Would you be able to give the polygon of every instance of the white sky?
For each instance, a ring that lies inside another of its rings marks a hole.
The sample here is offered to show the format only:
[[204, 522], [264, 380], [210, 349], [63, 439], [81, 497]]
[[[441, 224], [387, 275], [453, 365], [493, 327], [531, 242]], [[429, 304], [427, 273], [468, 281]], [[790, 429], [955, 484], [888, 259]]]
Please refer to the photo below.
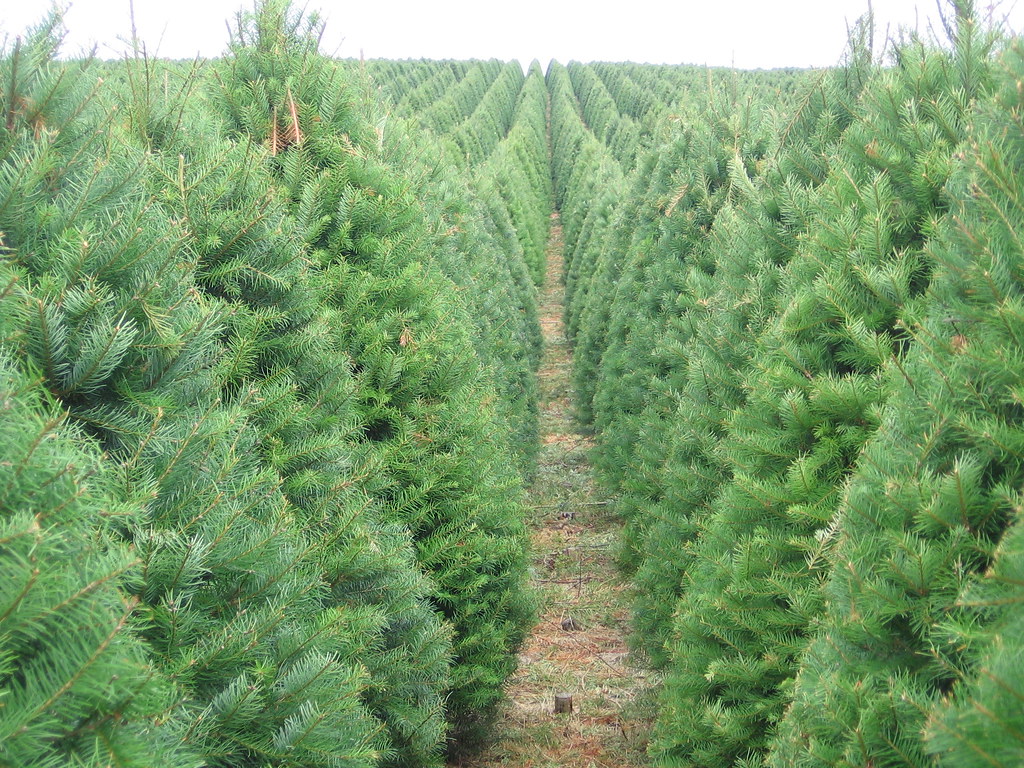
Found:
[[[489, 58], [569, 62], [599, 60], [705, 64], [743, 68], [835, 65], [843, 52], [847, 26], [867, 9], [867, 0], [574, 0], [519, 0], [515, 3], [474, 0], [297, 0], [297, 5], [320, 10], [328, 23], [323, 50], [345, 57], [390, 58]], [[229, 37], [225, 23], [242, 7], [252, 7], [252, 0], [134, 0], [137, 30], [151, 54], [169, 58], [211, 57], [223, 54]], [[69, 32], [64, 52], [71, 55], [95, 43], [102, 58], [120, 57], [130, 34], [129, 0], [71, 0], [66, 22]], [[881, 31], [905, 24], [924, 30], [937, 19], [936, 0], [873, 0]], [[50, 0], [1, 0], [0, 5], [0, 37], [16, 35], [40, 19], [50, 4]], [[1024, 0], [977, 0], [980, 8], [993, 8], [1017, 33], [1024, 29]]]

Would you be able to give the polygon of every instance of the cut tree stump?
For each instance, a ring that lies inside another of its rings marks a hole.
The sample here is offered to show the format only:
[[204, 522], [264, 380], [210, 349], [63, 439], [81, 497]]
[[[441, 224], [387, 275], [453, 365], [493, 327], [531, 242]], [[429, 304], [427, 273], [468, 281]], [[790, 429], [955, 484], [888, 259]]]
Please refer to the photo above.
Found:
[[571, 694], [567, 693], [560, 693], [555, 695], [554, 702], [554, 714], [568, 714], [573, 712], [573, 699]]

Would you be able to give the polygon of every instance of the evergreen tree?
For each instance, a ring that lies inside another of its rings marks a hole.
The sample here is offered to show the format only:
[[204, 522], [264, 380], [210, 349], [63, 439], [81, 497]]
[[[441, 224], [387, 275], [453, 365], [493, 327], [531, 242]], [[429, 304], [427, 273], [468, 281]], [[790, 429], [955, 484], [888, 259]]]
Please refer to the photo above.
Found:
[[599, 371], [607, 343], [612, 303], [624, 266], [624, 254], [630, 243], [642, 210], [642, 194], [650, 180], [649, 174], [658, 158], [654, 152], [640, 160], [631, 183], [621, 178], [621, 168], [613, 167], [608, 174], [618, 185], [612, 187], [613, 193], [622, 190], [624, 199], [609, 216], [606, 230], [596, 230], [589, 240], [580, 242], [570, 264], [570, 270], [587, 275], [583, 286], [574, 287], [573, 304], [568, 307], [568, 326], [573, 327], [572, 313], [577, 316], [574, 350], [573, 380], [577, 417], [586, 424], [592, 424], [595, 418], [594, 398], [599, 380]]
[[652, 378], [664, 374], [675, 361], [655, 359], [654, 354], [670, 323], [687, 316], [694, 300], [685, 279], [689, 271], [710, 269], [705, 252], [706, 238], [718, 211], [730, 196], [730, 163], [753, 162], [763, 150], [753, 118], [752, 104], [734, 111], [728, 102], [700, 109], [665, 146], [661, 147], [644, 199], [641, 218], [633, 233], [613, 298], [594, 400], [595, 426], [601, 437], [594, 461], [611, 490], [620, 490], [627, 475], [637, 470], [636, 448], [640, 432], [647, 428], [641, 416], [653, 391]]
[[[0, 400], [3, 404], [0, 431], [0, 649], [0, 764], [31, 767], [72, 764], [84, 766], [199, 766], [202, 762], [183, 742], [182, 690], [154, 666], [138, 633], [142, 629], [137, 600], [123, 589], [125, 583], [138, 577], [139, 562], [122, 536], [125, 524], [136, 523], [143, 507], [117, 497], [118, 477], [89, 439], [68, 425], [43, 388], [39, 376], [17, 365], [9, 353], [27, 309], [16, 286], [17, 273], [3, 264], [0, 300]], [[39, 38], [30, 39], [24, 50], [31, 51]]]
[[430, 241], [423, 210], [409, 193], [409, 183], [390, 158], [395, 147], [347, 98], [336, 67], [316, 52], [315, 18], [304, 22], [282, 3], [267, 3], [254, 15], [243, 15], [226, 73], [222, 98], [234, 127], [272, 150], [270, 160], [300, 223], [323, 294], [324, 314], [338, 359], [349, 359], [356, 380], [353, 394], [358, 421], [352, 448], [358, 464], [371, 468], [362, 485], [385, 521], [411, 530], [419, 564], [431, 578], [430, 600], [453, 625], [455, 655], [449, 711], [457, 740], [468, 741], [491, 719], [532, 610], [521, 585], [526, 572], [519, 481], [503, 447], [494, 412], [493, 393], [481, 373], [466, 327], [465, 309], [426, 251]]
[[686, 574], [672, 649], [673, 671], [666, 689], [661, 746], [666, 762], [728, 765], [759, 762], [782, 710], [810, 622], [822, 611], [821, 582], [826, 571], [820, 535], [834, 516], [843, 480], [878, 423], [877, 408], [890, 393], [879, 369], [907, 343], [901, 328], [905, 316], [919, 307], [930, 269], [921, 247], [935, 220], [954, 145], [963, 135], [972, 99], [984, 91], [987, 61], [985, 38], [965, 20], [955, 52], [949, 55], [912, 42], [898, 50], [896, 68], [879, 73], [864, 89], [860, 114], [847, 131], [828, 181], [816, 192], [813, 229], [786, 269], [778, 305], [781, 311], [757, 341], [757, 351], [744, 378], [745, 402], [729, 416], [722, 450], [733, 475], [695, 520], [700, 530]]
[[[406, 114], [403, 101], [394, 110], [405, 119], [388, 118], [388, 135], [394, 147], [391, 153], [411, 183], [410, 192], [423, 207], [430, 223], [431, 257], [458, 289], [474, 327], [473, 342], [478, 356], [493, 378], [498, 394], [497, 409], [510, 431], [510, 442], [524, 476], [532, 475], [537, 448], [537, 412], [535, 374], [540, 352], [540, 332], [536, 306], [536, 292], [524, 261], [539, 281], [542, 272], [550, 202], [548, 156], [543, 141], [546, 97], [541, 75], [536, 70], [524, 83], [519, 69], [506, 65], [468, 118], [455, 124], [435, 127], [438, 136], [417, 127], [417, 113]], [[395, 71], [448, 68], [444, 62], [412, 62], [391, 67], [381, 76], [378, 67], [371, 69], [373, 76], [396, 77]], [[467, 159], [458, 142], [470, 134], [487, 144], [487, 152]], [[387, 94], [393, 91], [387, 79], [381, 84]], [[439, 99], [454, 97], [441, 93]]]
[[[13, 260], [25, 276], [21, 289], [27, 309], [19, 351], [41, 369], [45, 386], [68, 412], [72, 423], [98, 440], [116, 477], [116, 497], [138, 508], [137, 514], [118, 521], [141, 564], [125, 589], [134, 605], [153, 666], [179, 686], [184, 698], [179, 741], [212, 766], [286, 759], [306, 765], [369, 765], [378, 761], [382, 738], [360, 699], [366, 674], [351, 658], [372, 626], [369, 615], [322, 610], [325, 589], [293, 511], [280, 493], [281, 477], [258, 459], [258, 434], [248, 422], [252, 401], [223, 399], [223, 339], [229, 309], [221, 299], [205, 299], [197, 289], [196, 265], [185, 228], [147, 189], [150, 179], [146, 156], [134, 143], [139, 125], [127, 132], [85, 92], [87, 76], [78, 65], [58, 66], [48, 60], [55, 48], [52, 34], [43, 41], [44, 53], [30, 60], [8, 59], [6, 159], [15, 172], [2, 175], [0, 225]], [[179, 164], [174, 191], [184, 194]], [[33, 113], [11, 105], [32, 105]]]
[[695, 300], [685, 316], [669, 326], [653, 352], [665, 363], [665, 375], [652, 380], [652, 397], [641, 417], [645, 425], [635, 450], [640, 468], [627, 483], [619, 505], [627, 519], [623, 557], [625, 564], [635, 570], [635, 645], [657, 664], [667, 662], [667, 643], [685, 572], [691, 563], [686, 548], [696, 540], [700, 511], [729, 478], [731, 468], [717, 449], [724, 436], [727, 414], [743, 405], [745, 395], [741, 377], [756, 352], [756, 341], [778, 312], [777, 302], [783, 270], [798, 248], [798, 239], [810, 222], [812, 191], [827, 175], [828, 160], [844, 124], [842, 102], [848, 94], [835, 75], [822, 78], [809, 88], [793, 114], [783, 110], [773, 117], [778, 137], [767, 155], [759, 178], [744, 178], [748, 171], [737, 162], [732, 163], [732, 199], [718, 214], [706, 246], [710, 269], [691, 268], [685, 278]]
[[[945, 765], [1011, 765], [1020, 762], [1024, 748], [1013, 724], [1019, 711], [1020, 670], [1008, 662], [1020, 640], [1013, 632], [1020, 591], [1012, 576], [1020, 570], [1019, 525], [1021, 466], [1019, 411], [1021, 303], [1021, 214], [1017, 199], [1024, 141], [1020, 122], [1022, 54], [1018, 43], [1005, 57], [996, 100], [984, 105], [960, 157], [967, 157], [947, 187], [954, 204], [926, 251], [936, 270], [923, 312], [905, 321], [914, 342], [905, 357], [894, 359], [885, 372], [893, 394], [880, 415], [880, 428], [865, 449], [835, 517], [819, 537], [830, 562], [824, 616], [800, 664], [793, 701], [779, 729], [770, 760], [772, 765], [934, 765], [929, 750]], [[930, 743], [921, 736], [931, 709]]]
[[[552, 182], [546, 132], [547, 93], [543, 76], [538, 63], [534, 61], [517, 99], [514, 121], [507, 135], [488, 159], [488, 165], [481, 169], [485, 177], [493, 180], [498, 198], [504, 201], [514, 228], [514, 235], [520, 244], [523, 258], [536, 285], [543, 283], [550, 213], [552, 206]], [[484, 197], [495, 197], [484, 193]]]
[[201, 130], [205, 140], [199, 143], [178, 132], [160, 146], [151, 145], [153, 161], [161, 168], [154, 187], [190, 226], [187, 242], [197, 261], [202, 292], [231, 301], [231, 313], [225, 329], [226, 355], [219, 366], [221, 397], [251, 409], [249, 419], [260, 435], [258, 454], [281, 477], [282, 487], [302, 527], [308, 550], [329, 590], [320, 597], [325, 615], [359, 617], [360, 637], [348, 653], [370, 672], [360, 696], [388, 727], [389, 742], [397, 763], [417, 765], [436, 763], [445, 732], [442, 697], [448, 682], [450, 639], [425, 596], [428, 587], [414, 560], [409, 533], [397, 525], [385, 523], [359, 486], [371, 468], [358, 463], [350, 445], [361, 438], [352, 370], [337, 363], [341, 355], [327, 319], [320, 316], [321, 292], [302, 255], [305, 249], [294, 224], [271, 194], [273, 179], [260, 165], [264, 157], [250, 146], [229, 141], [216, 121], [204, 119], [205, 107], [181, 112], [193, 131]]

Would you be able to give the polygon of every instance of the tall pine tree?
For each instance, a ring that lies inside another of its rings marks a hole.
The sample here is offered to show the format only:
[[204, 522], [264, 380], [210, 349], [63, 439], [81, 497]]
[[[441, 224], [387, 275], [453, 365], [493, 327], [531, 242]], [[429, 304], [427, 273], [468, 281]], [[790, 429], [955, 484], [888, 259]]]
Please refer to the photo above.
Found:
[[449, 713], [457, 740], [468, 741], [491, 719], [532, 610], [524, 593], [525, 557], [519, 481], [503, 442], [494, 410], [494, 393], [481, 371], [467, 329], [466, 309], [429, 255], [430, 236], [423, 212], [392, 154], [397, 144], [359, 109], [339, 79], [339, 68], [317, 52], [316, 22], [293, 13], [286, 3], [271, 2], [242, 17], [219, 97], [234, 129], [269, 148], [268, 162], [299, 223], [322, 294], [324, 316], [338, 363], [349, 363], [355, 377], [354, 400], [358, 421], [351, 449], [358, 464], [368, 468], [361, 484], [384, 520], [410, 529], [420, 567], [431, 577], [430, 599], [454, 628], [454, 652]]
[[847, 130], [829, 178], [816, 192], [813, 227], [786, 269], [778, 304], [780, 312], [757, 340], [757, 349], [744, 378], [745, 402], [729, 416], [722, 449], [732, 474], [696, 521], [700, 531], [685, 578], [672, 648], [672, 671], [666, 688], [661, 745], [665, 762], [728, 765], [759, 763], [781, 713], [809, 625], [823, 608], [821, 584], [827, 569], [821, 537], [835, 514], [843, 482], [864, 445], [878, 426], [877, 408], [890, 393], [880, 368], [907, 343], [901, 327], [906, 315], [920, 306], [931, 268], [921, 249], [940, 209], [942, 187], [949, 173], [953, 147], [963, 136], [973, 97], [984, 93], [987, 68], [986, 38], [966, 19], [951, 54], [912, 42], [895, 50], [897, 66], [879, 73], [863, 90], [859, 115]]
[[[1024, 756], [1019, 729], [1020, 669], [1010, 660], [1019, 649], [1019, 589], [1022, 450], [1020, 421], [1022, 300], [1019, 187], [1024, 147], [1019, 86], [1024, 60], [1018, 43], [1004, 58], [996, 100], [985, 103], [959, 156], [966, 159], [947, 187], [954, 204], [925, 253], [936, 269], [925, 310], [905, 322], [913, 343], [906, 357], [894, 359], [885, 372], [893, 393], [880, 415], [881, 427], [865, 449], [835, 517], [819, 537], [830, 564], [823, 617], [800, 666], [792, 703], [779, 729], [770, 760], [772, 765], [935, 765], [965, 765], [1014, 765]], [[930, 710], [929, 742], [921, 737]]]

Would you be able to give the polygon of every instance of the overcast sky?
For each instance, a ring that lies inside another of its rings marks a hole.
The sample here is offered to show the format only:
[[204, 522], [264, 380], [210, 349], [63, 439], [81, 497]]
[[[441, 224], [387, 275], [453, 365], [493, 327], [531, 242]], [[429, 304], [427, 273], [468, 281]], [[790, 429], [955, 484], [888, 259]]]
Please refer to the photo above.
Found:
[[[548, 61], [597, 60], [704, 64], [745, 68], [831, 65], [837, 63], [843, 51], [847, 26], [867, 9], [867, 0], [586, 0], [523, 0], [493, 3], [488, 0], [308, 0], [309, 9], [318, 9], [328, 22], [324, 51], [345, 57], [390, 58], [489, 58]], [[225, 49], [229, 37], [225, 23], [242, 7], [252, 8], [252, 0], [135, 0], [136, 27], [149, 52], [165, 57], [219, 56]], [[64, 52], [69, 55], [97, 43], [101, 58], [120, 57], [130, 34], [129, 0], [72, 0], [65, 19], [69, 32]], [[907, 24], [925, 31], [937, 21], [936, 0], [873, 0], [881, 30]], [[38, 20], [49, 6], [49, 0], [1, 0], [0, 5], [0, 34], [16, 35]], [[1024, 30], [1024, 0], [978, 0], [980, 6], [1008, 18], [1012, 30]]]

